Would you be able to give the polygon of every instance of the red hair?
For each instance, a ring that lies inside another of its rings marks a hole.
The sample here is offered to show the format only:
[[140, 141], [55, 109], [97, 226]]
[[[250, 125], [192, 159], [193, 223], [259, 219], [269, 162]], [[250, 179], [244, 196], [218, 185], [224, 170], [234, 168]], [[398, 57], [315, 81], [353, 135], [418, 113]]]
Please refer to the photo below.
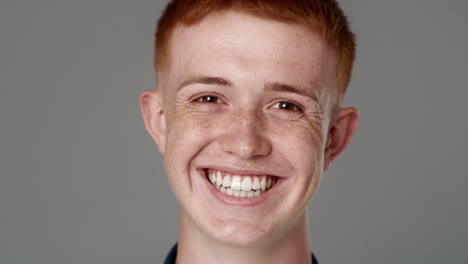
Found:
[[355, 55], [355, 39], [354, 35], [351, 31], [346, 17], [335, 0], [172, 0], [167, 6], [162, 16], [159, 21], [155, 35], [155, 65], [156, 71], [162, 70], [167, 64], [167, 47], [173, 30], [179, 23], [188, 26], [196, 24], [202, 21], [206, 16], [210, 14], [228, 10], [232, 10], [249, 14], [262, 18], [274, 20], [289, 23], [295, 23], [304, 25], [320, 35], [336, 52], [335, 85], [337, 86], [340, 96], [344, 94], [351, 78], [351, 73]]

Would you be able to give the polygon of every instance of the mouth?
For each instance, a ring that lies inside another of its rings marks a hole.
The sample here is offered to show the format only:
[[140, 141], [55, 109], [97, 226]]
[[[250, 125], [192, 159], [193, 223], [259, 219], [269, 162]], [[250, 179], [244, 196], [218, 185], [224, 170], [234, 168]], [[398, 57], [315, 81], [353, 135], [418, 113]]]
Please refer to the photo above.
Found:
[[259, 196], [271, 189], [277, 182], [277, 177], [273, 176], [263, 175], [237, 175], [222, 171], [211, 169], [205, 169], [205, 174], [209, 182], [218, 190], [224, 194], [229, 196], [243, 198], [250, 198]]

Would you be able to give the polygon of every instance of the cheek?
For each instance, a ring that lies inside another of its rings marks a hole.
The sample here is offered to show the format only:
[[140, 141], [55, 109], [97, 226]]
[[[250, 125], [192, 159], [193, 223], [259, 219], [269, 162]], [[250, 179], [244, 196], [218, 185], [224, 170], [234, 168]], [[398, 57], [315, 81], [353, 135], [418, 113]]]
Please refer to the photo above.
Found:
[[269, 130], [276, 131], [277, 136], [281, 136], [284, 140], [289, 142], [289, 144], [298, 145], [297, 147], [303, 151], [307, 151], [307, 149], [322, 149], [323, 143], [323, 133], [322, 129], [323, 125], [321, 120], [306, 120], [302, 120], [289, 122], [269, 122], [273, 124]]
[[210, 129], [215, 123], [215, 119], [211, 118], [195, 113], [183, 111], [177, 111], [168, 117], [167, 130], [167, 145], [171, 146], [172, 150], [168, 148], [168, 152], [178, 156], [176, 158], [181, 158], [181, 155], [185, 156], [192, 155], [206, 144], [209, 139]]
[[281, 129], [277, 129], [279, 141], [277, 140], [279, 146], [287, 156], [285, 157], [293, 163], [293, 165], [300, 174], [308, 174], [313, 173], [314, 176], [321, 172], [323, 165], [323, 150], [324, 148], [323, 143], [324, 141], [321, 123], [315, 122], [316, 123], [308, 122], [301, 122], [287, 126], [281, 126]]
[[191, 191], [186, 188], [190, 188], [191, 184], [186, 184], [191, 179], [186, 176], [190, 174], [190, 166], [192, 160], [204, 145], [205, 137], [204, 128], [200, 124], [197, 119], [190, 115], [180, 114], [182, 113], [173, 112], [167, 116], [166, 150], [164, 156], [166, 172], [174, 192], [179, 200], [183, 200], [190, 195]]

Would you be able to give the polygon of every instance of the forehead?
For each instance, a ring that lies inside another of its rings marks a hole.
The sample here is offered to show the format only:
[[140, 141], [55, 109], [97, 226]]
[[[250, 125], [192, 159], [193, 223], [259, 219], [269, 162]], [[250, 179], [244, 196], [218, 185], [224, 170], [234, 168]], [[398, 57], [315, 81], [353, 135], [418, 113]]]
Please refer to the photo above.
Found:
[[319, 35], [302, 25], [263, 19], [247, 14], [230, 11], [210, 15], [197, 24], [190, 26], [179, 25], [174, 29], [168, 50], [170, 61], [167, 73], [168, 81], [177, 82], [193, 75], [208, 75], [228, 78], [232, 76], [236, 82], [236, 76], [249, 77], [268, 82], [285, 82], [297, 85], [312, 86], [326, 86], [329, 80], [334, 63], [334, 54], [332, 50]]

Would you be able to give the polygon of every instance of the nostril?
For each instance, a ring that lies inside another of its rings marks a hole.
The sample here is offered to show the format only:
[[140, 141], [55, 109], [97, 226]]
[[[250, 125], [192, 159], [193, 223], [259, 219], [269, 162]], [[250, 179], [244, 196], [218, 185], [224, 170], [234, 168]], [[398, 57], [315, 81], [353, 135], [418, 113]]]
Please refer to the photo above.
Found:
[[219, 145], [223, 151], [233, 155], [237, 156], [242, 159], [249, 159], [255, 157], [268, 155], [271, 151], [271, 143], [268, 137], [264, 134], [253, 131], [246, 131], [250, 133], [247, 133], [244, 131], [232, 131], [219, 138]]

